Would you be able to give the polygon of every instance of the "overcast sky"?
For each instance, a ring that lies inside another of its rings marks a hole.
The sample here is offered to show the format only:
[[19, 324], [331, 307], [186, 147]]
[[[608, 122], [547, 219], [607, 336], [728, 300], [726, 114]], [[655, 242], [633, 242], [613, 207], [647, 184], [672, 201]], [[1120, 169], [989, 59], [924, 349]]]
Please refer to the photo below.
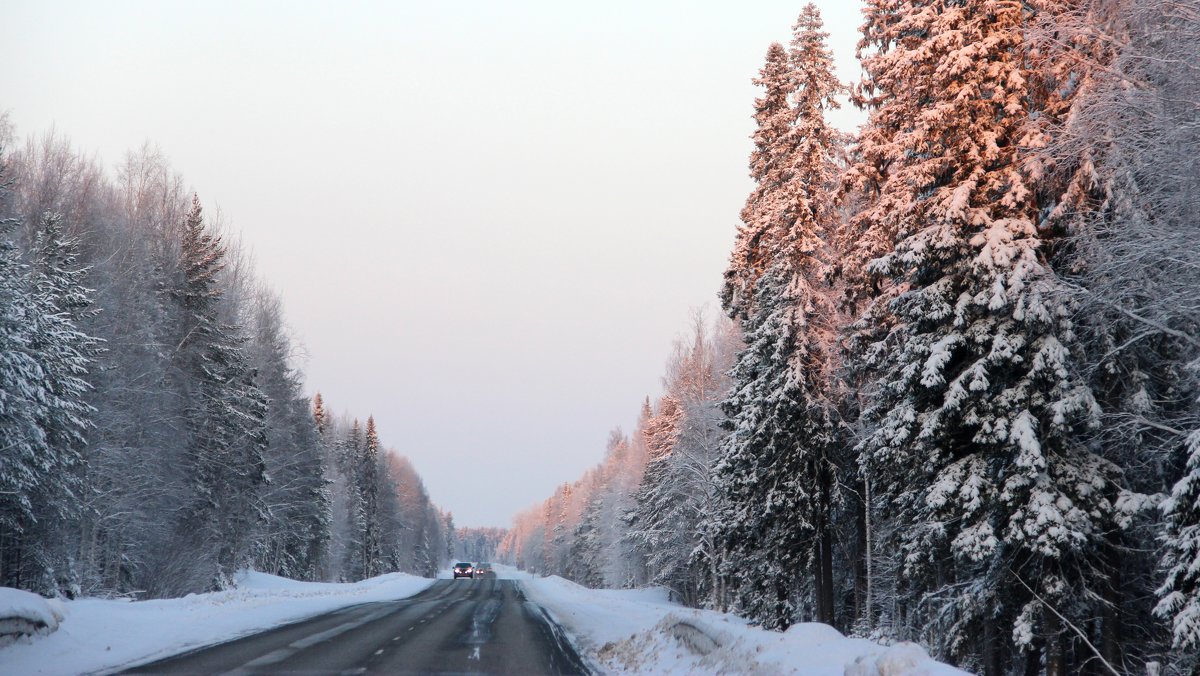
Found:
[[[609, 429], [632, 426], [642, 398], [658, 394], [665, 361], [694, 309], [707, 304], [712, 312], [742, 203], [751, 186], [746, 174], [755, 76], [770, 41], [786, 42], [803, 2], [484, 0], [385, 2], [73, 2], [0, 0], [0, 100], [22, 137], [56, 127], [111, 168], [130, 148], [156, 143], [210, 208], [218, 207], [252, 250], [260, 274], [283, 295], [291, 327], [307, 349], [308, 390], [321, 391], [333, 410], [377, 417], [384, 443], [412, 459], [436, 503], [453, 512], [459, 526], [508, 525], [514, 513], [542, 499], [601, 459]], [[857, 0], [820, 0], [842, 78], [856, 77]], [[848, 109], [834, 119], [847, 129], [862, 118]]]

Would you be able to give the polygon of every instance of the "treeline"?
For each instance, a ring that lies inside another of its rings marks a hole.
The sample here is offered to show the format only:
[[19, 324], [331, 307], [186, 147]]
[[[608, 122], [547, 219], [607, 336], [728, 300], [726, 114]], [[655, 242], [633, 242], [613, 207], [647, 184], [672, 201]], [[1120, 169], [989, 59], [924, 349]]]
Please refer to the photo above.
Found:
[[333, 528], [328, 550], [328, 569], [323, 572], [323, 579], [353, 581], [397, 571], [432, 577], [448, 562], [457, 546], [457, 535], [452, 516], [432, 503], [420, 477], [407, 458], [391, 450], [382, 449], [373, 416], [368, 418], [364, 427], [358, 419], [334, 419], [327, 410], [319, 392], [313, 400], [317, 430], [327, 449], [327, 474], [330, 478], [333, 499], [330, 506]]
[[458, 529], [456, 534], [457, 542], [453, 559], [472, 562], [491, 561], [496, 558], [497, 549], [507, 532], [507, 529], [491, 527], [464, 527]]
[[519, 514], [497, 549], [497, 558], [531, 572], [560, 575], [593, 587], [633, 587], [649, 584], [665, 585], [682, 601], [701, 606], [705, 601], [700, 581], [710, 578], [691, 563], [694, 552], [716, 561], [714, 535], [705, 527], [705, 516], [718, 505], [715, 466], [725, 436], [720, 402], [729, 392], [728, 370], [741, 343], [735, 325], [724, 319], [710, 326], [697, 316], [690, 340], [678, 342], [664, 378], [665, 394], [654, 404], [643, 402], [635, 431], [630, 436], [617, 429], [610, 434], [604, 460], [576, 482], [561, 485], [547, 501]]
[[[665, 584], [687, 603], [738, 612], [771, 629], [813, 619], [860, 635], [921, 641], [942, 659], [985, 674], [1194, 673], [1200, 666], [1200, 168], [1200, 4], [1193, 0], [1120, 0], [909, 2], [866, 0], [859, 52], [865, 78], [852, 88], [836, 81], [818, 11], [810, 4], [800, 14], [790, 46], [771, 44], [760, 76], [750, 168], [755, 185], [743, 212], [720, 300], [745, 341], [730, 354], [721, 338], [703, 334], [671, 362], [664, 397], [644, 409], [633, 437], [614, 435], [604, 463], [518, 518], [501, 548], [505, 557], [530, 569], [604, 586]], [[825, 116], [846, 93], [870, 118], [853, 138], [830, 128]]]
[[254, 275], [248, 259], [155, 150], [146, 148], [125, 158], [114, 179], [55, 132], [28, 141], [15, 153], [12, 126], [0, 115], [0, 458], [0, 584], [49, 594], [165, 597], [225, 587], [244, 566], [299, 579], [355, 579], [394, 569], [430, 575], [449, 554], [454, 532], [449, 518], [432, 506], [412, 466], [394, 453], [381, 451], [374, 424], [335, 423], [305, 396], [278, 298]]

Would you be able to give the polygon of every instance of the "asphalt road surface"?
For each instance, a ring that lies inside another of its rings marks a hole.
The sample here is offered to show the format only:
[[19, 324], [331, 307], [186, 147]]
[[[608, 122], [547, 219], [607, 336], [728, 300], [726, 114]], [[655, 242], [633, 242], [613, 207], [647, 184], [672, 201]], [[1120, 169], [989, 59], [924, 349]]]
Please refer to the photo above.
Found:
[[587, 674], [585, 665], [558, 628], [537, 605], [525, 600], [517, 582], [490, 577], [483, 579], [440, 580], [418, 595], [398, 601], [356, 605], [310, 619], [132, 669], [128, 673], [185, 674], [324, 673], [349, 674], [468, 673], [537, 675], [542, 674]]

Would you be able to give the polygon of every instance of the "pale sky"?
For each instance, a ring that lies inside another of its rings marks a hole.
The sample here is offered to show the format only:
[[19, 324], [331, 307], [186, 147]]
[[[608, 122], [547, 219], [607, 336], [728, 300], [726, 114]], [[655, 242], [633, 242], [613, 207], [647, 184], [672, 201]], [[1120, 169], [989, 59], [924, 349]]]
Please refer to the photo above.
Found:
[[[158, 145], [210, 209], [218, 206], [257, 260], [257, 270], [283, 297], [290, 325], [305, 347], [308, 392], [321, 391], [333, 410], [375, 416], [385, 443], [411, 459], [437, 504], [452, 511], [459, 526], [508, 526], [512, 516], [601, 460], [609, 429], [632, 426], [643, 397], [658, 395], [664, 364], [694, 309], [708, 304], [711, 312], [746, 194], [755, 77], [770, 41], [786, 42], [803, 2], [484, 0], [368, 2], [76, 2], [0, 0], [0, 110], [8, 110], [20, 137], [56, 128], [110, 167], [146, 141]], [[819, 0], [843, 80], [855, 77], [860, 0]], [[834, 119], [849, 130], [863, 118], [851, 108]]]

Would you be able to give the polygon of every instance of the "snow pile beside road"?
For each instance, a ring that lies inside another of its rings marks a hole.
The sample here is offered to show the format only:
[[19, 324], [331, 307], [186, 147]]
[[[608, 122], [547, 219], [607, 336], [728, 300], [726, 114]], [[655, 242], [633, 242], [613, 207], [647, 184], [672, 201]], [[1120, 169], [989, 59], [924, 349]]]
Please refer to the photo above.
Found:
[[500, 576], [519, 578], [529, 600], [542, 606], [576, 639], [579, 648], [601, 672], [675, 674], [717, 673], [792, 674], [843, 676], [961, 676], [964, 672], [932, 660], [921, 647], [910, 643], [888, 647], [863, 639], [848, 638], [826, 624], [811, 623], [796, 625], [781, 634], [750, 626], [745, 619], [729, 614], [692, 609], [668, 601], [665, 590], [592, 590], [558, 577], [538, 578], [503, 570]]
[[18, 637], [36, 634], [47, 634], [56, 630], [62, 618], [62, 604], [55, 600], [47, 600], [36, 594], [12, 588], [0, 587], [0, 646], [7, 645]]
[[402, 574], [389, 574], [352, 584], [301, 582], [250, 571], [239, 576], [236, 588], [219, 592], [189, 595], [183, 598], [145, 601], [86, 599], [64, 602], [59, 630], [48, 636], [23, 639], [0, 650], [0, 672], [15, 674], [73, 674], [97, 672], [148, 662], [206, 645], [218, 643], [354, 604], [401, 599], [426, 589], [434, 580]]

